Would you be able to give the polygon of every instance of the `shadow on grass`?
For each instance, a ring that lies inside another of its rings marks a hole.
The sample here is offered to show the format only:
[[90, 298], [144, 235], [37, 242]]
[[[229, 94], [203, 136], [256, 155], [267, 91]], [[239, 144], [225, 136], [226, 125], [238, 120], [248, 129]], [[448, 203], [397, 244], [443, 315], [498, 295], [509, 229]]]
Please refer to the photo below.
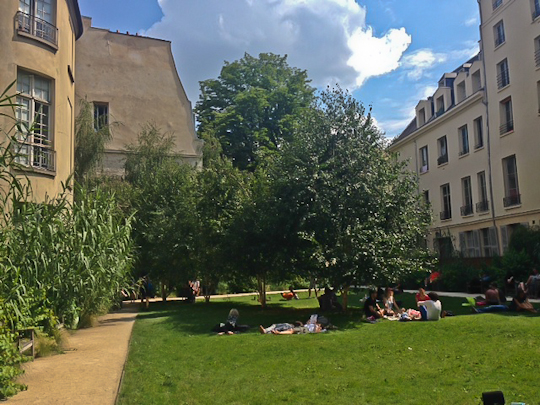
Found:
[[[292, 306], [298, 302], [284, 301], [271, 301], [265, 309], [244, 298], [236, 300], [215, 300], [208, 303], [200, 302], [189, 304], [177, 301], [161, 302], [152, 303], [149, 309], [143, 309], [139, 312], [138, 319], [142, 321], [165, 322], [172, 328], [183, 334], [215, 334], [211, 330], [216, 324], [226, 321], [230, 309], [235, 308], [240, 312], [239, 323], [250, 325], [250, 329], [247, 333], [258, 333], [258, 325], [268, 326], [274, 323], [301, 321], [305, 323], [313, 313], [321, 313], [317, 307], [298, 307]], [[361, 316], [359, 309], [353, 307], [347, 312], [325, 312], [324, 315], [340, 330], [354, 328], [360, 322]]]

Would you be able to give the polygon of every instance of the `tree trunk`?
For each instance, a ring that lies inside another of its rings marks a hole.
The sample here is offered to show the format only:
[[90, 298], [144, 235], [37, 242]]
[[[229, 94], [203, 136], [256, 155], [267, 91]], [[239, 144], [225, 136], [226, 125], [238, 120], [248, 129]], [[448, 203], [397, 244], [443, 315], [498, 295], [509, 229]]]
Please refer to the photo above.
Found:
[[165, 302], [167, 301], [167, 293], [165, 281], [164, 283], [162, 280], [161, 285], [161, 293], [162, 301]]
[[265, 281], [263, 276], [259, 276], [257, 277], [258, 285], [259, 301], [261, 304], [262, 308], [266, 308], [266, 286]]
[[347, 311], [348, 303], [348, 292], [350, 287], [349, 286], [345, 286], [342, 290], [342, 303], [344, 311]]

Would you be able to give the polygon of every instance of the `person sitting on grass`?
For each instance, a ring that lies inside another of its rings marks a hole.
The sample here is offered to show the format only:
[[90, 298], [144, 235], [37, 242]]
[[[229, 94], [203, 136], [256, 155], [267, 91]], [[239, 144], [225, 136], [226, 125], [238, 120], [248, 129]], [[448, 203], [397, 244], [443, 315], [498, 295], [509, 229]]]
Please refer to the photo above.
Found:
[[338, 310], [342, 310], [343, 309], [341, 305], [338, 301], [337, 296], [333, 290], [327, 286], [323, 295], [318, 298], [321, 311]]
[[233, 308], [230, 311], [226, 322], [218, 324], [211, 330], [218, 333], [218, 335], [232, 335], [236, 333], [243, 332], [247, 331], [250, 327], [247, 325], [238, 325], [239, 314], [239, 310]]
[[421, 319], [425, 321], [426, 320], [431, 321], [435, 321], [440, 319], [442, 310], [442, 305], [439, 299], [438, 294], [434, 292], [430, 292], [428, 295], [429, 299], [422, 301], [418, 301], [417, 305], [419, 306], [420, 311], [422, 315]]
[[384, 312], [376, 302], [377, 292], [376, 290], [369, 290], [369, 297], [365, 300], [364, 305], [364, 311], [365, 315], [368, 320], [373, 320], [384, 317]]
[[537, 313], [537, 311], [529, 301], [526, 292], [520, 288], [517, 293], [517, 294], [513, 299], [509, 306], [510, 311], [521, 312], [525, 312], [525, 311], [533, 313]]
[[415, 296], [416, 302], [417, 303], [420, 301], [425, 301], [430, 300], [430, 299], [428, 295], [423, 287], [419, 287], [418, 292]]
[[299, 298], [297, 294], [294, 291], [292, 286], [289, 287], [289, 292], [286, 292], [281, 294], [284, 299], [286, 300], [290, 300], [294, 299], [298, 300]]
[[501, 303], [500, 298], [500, 294], [496, 284], [492, 282], [489, 286], [488, 290], [486, 290], [485, 297], [485, 305], [492, 306], [500, 305]]
[[390, 316], [402, 313], [405, 309], [400, 308], [396, 301], [395, 300], [394, 295], [394, 291], [391, 287], [387, 287], [383, 298], [384, 308], [384, 314]]

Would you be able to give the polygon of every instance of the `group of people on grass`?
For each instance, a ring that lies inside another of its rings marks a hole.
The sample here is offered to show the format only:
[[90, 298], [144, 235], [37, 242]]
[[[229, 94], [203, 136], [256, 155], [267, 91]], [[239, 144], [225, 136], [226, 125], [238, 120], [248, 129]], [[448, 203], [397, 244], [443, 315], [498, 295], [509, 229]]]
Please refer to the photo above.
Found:
[[529, 301], [527, 295], [527, 283], [521, 283], [517, 288], [516, 294], [512, 299], [509, 305], [506, 305], [506, 296], [497, 287], [496, 283], [491, 283], [485, 293], [485, 300], [481, 301], [475, 302], [476, 306], [473, 306], [473, 310], [477, 313], [504, 312], [508, 311], [519, 312], [527, 312], [536, 313], [537, 311]]
[[433, 292], [426, 294], [426, 291], [421, 287], [415, 297], [417, 305], [417, 309], [413, 308], [407, 309], [400, 307], [399, 303], [395, 300], [394, 293], [394, 289], [387, 287], [383, 295], [379, 297], [376, 290], [370, 290], [369, 294], [364, 303], [364, 312], [368, 321], [373, 322], [380, 318], [384, 318], [405, 321], [417, 320], [432, 321], [441, 319], [442, 306], [437, 293]]

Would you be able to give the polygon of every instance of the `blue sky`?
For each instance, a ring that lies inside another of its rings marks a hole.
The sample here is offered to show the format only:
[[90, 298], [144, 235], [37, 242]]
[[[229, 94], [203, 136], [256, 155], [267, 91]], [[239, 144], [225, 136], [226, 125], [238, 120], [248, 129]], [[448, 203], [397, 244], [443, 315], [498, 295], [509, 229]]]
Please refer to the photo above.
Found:
[[444, 72], [454, 70], [477, 51], [479, 18], [477, 1], [471, 0], [203, 0], [79, 0], [82, 14], [93, 18], [93, 26], [170, 40], [180, 77], [193, 104], [198, 100], [198, 81], [217, 77], [224, 60], [232, 61], [241, 57], [245, 51], [253, 55], [263, 52], [287, 54], [291, 65], [307, 70], [315, 86], [320, 88], [337, 83], [353, 92], [354, 96], [367, 105], [372, 105], [374, 115], [380, 127], [391, 137], [400, 133], [411, 119], [417, 100], [432, 94], [439, 78]]

